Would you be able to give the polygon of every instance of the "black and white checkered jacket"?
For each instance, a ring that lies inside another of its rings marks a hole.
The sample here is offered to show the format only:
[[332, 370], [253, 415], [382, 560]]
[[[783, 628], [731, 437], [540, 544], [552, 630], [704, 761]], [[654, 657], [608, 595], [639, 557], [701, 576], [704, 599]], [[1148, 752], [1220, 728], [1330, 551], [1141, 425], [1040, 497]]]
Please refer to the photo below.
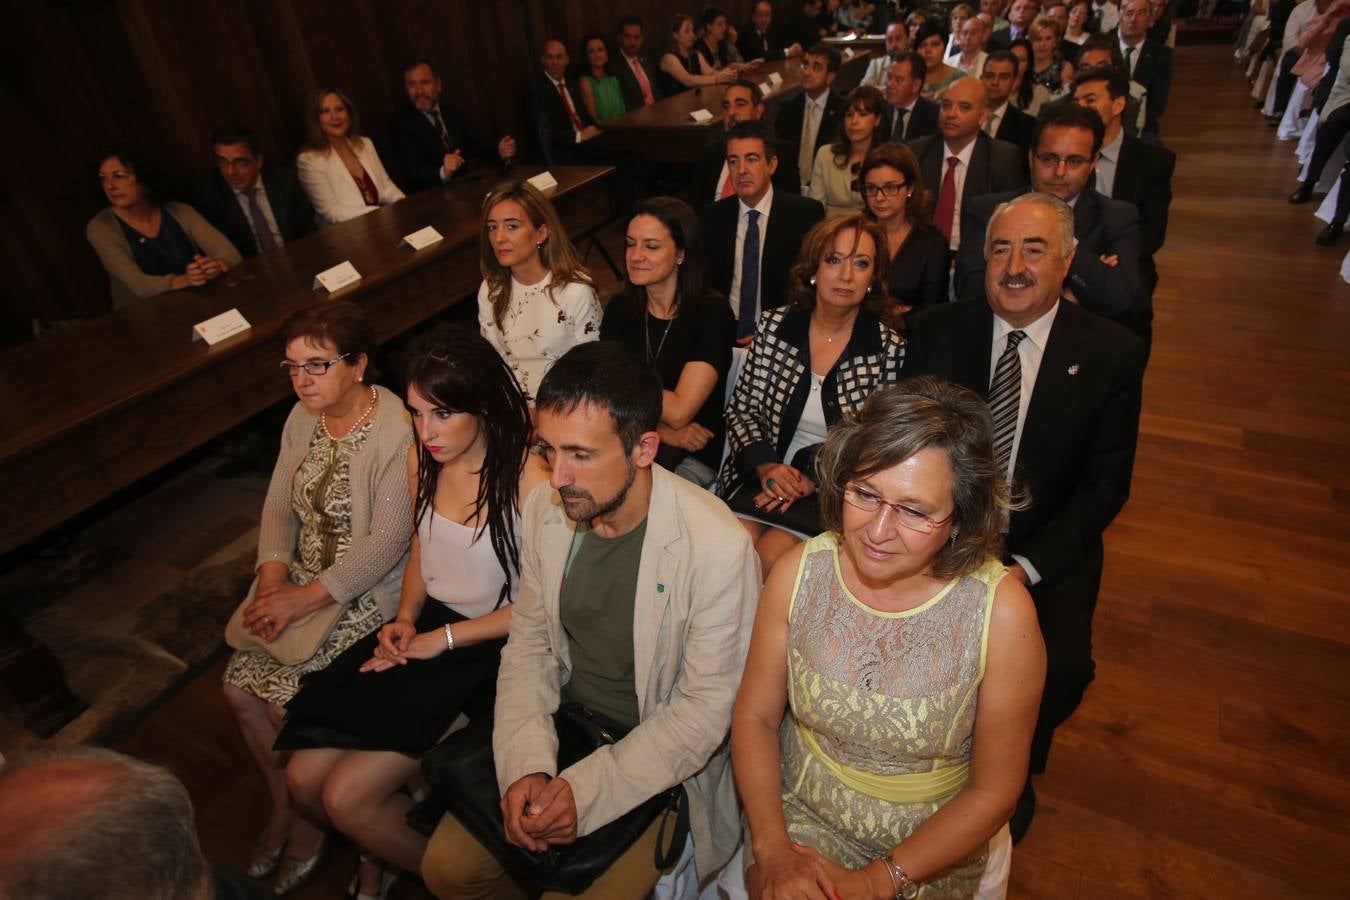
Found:
[[[717, 493], [726, 498], [745, 481], [752, 480], [759, 464], [783, 461], [797, 427], [809, 393], [809, 310], [779, 308], [767, 311], [759, 319], [750, 352], [738, 376], [726, 413], [730, 453], [718, 478]], [[905, 340], [865, 309], [859, 311], [848, 344], [822, 384], [822, 401], [827, 426], [832, 426], [848, 413], [855, 413], [876, 387], [898, 381], [905, 355]], [[814, 448], [808, 462], [797, 466], [814, 479]]]

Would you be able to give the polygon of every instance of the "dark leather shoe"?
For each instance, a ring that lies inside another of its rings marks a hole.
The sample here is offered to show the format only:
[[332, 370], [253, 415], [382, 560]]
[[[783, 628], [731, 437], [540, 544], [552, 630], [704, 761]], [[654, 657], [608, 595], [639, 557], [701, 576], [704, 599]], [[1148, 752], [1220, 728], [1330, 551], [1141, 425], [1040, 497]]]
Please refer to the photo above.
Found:
[[1034, 815], [1036, 800], [1034, 789], [1029, 775], [1021, 796], [1018, 800], [1009, 824], [1013, 844], [1017, 845], [1027, 833]]
[[1344, 225], [1334, 223], [1327, 225], [1315, 240], [1318, 245], [1325, 246], [1333, 246], [1339, 241], [1344, 229]]
[[1297, 189], [1289, 196], [1289, 202], [1296, 205], [1306, 203], [1313, 198], [1313, 188], [1311, 184], [1301, 183]]

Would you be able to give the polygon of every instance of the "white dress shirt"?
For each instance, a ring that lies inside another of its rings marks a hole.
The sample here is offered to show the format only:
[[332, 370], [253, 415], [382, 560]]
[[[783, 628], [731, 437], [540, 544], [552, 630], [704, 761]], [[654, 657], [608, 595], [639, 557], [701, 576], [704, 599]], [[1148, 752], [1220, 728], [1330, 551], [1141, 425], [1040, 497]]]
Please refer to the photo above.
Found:
[[267, 192], [260, 174], [253, 186], [242, 191], [234, 191], [235, 197], [241, 208], [245, 219], [261, 251], [261, 244], [258, 240], [258, 235], [252, 215], [249, 197], [253, 190], [257, 189], [257, 201], [276, 246], [280, 246], [286, 242], [281, 234], [268, 198]]
[[[738, 216], [734, 251], [733, 274], [728, 297], [733, 314], [739, 317], [743, 249], [748, 223], [748, 213], [753, 209], [760, 213], [757, 224], [760, 240], [760, 275], [758, 288], [762, 293], [763, 277], [763, 254], [768, 223], [771, 212], [774, 191], [771, 184], [758, 204], [752, 208], [746, 205], [743, 200], [738, 200]], [[758, 291], [756, 297], [756, 322], [762, 309]]]
[[[1010, 452], [1007, 476], [1011, 482], [1013, 478], [1028, 408], [1031, 402], [1040, 365], [1059, 305], [1057, 301], [1054, 306], [1035, 321], [1019, 329], [1025, 333], [1025, 337], [1017, 346], [1020, 364], [1021, 376], [1018, 411], [1014, 437]], [[1006, 349], [1008, 333], [1018, 329], [995, 315], [989, 368], [991, 381], [996, 370], [998, 359]], [[1031, 584], [1039, 583], [1041, 579], [1033, 565], [1024, 557], [1013, 553], [1012, 558], [1017, 561], [1027, 573]]]
[[941, 183], [945, 178], [949, 158], [955, 155], [958, 159], [955, 176], [955, 193], [950, 248], [954, 252], [960, 248], [960, 231], [963, 193], [970, 162], [977, 140], [971, 140], [963, 150], [954, 154], [944, 140], [943, 147], [943, 156], [941, 162], [939, 179], [935, 196], [940, 196]]
[[963, 62], [963, 55], [959, 53], [952, 57], [947, 58], [944, 62], [949, 65], [959, 69], [974, 78], [981, 78], [988, 55], [986, 51], [980, 50], [976, 55], [973, 61], [969, 63]]

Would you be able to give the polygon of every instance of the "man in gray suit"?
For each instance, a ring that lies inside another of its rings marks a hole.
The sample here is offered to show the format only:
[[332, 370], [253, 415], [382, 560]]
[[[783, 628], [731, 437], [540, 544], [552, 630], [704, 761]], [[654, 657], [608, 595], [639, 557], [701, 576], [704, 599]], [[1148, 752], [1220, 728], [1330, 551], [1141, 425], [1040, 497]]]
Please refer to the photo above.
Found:
[[[520, 585], [498, 677], [493, 746], [506, 842], [536, 852], [573, 843], [673, 787], [683, 785], [696, 870], [701, 881], [725, 865], [738, 847], [740, 824], [726, 742], [760, 586], [759, 566], [747, 532], [716, 496], [654, 465], [662, 403], [661, 382], [645, 361], [621, 344], [606, 341], [581, 344], [560, 358], [544, 378], [536, 395], [538, 434], [552, 467], [550, 486], [536, 488], [523, 507]], [[421, 863], [424, 880], [437, 897], [497, 898], [510, 874], [452, 814], [442, 820]], [[562, 702], [581, 704], [619, 739], [560, 771], [553, 713]], [[659, 816], [603, 877], [612, 896], [647, 897], [661, 874], [654, 861], [654, 846], [667, 814]]]

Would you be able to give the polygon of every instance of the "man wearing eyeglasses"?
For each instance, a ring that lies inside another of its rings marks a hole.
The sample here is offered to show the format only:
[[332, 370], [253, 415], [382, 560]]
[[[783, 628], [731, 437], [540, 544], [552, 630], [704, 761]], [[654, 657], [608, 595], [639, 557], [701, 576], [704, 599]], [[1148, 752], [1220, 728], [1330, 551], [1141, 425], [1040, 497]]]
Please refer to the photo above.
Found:
[[[1137, 300], [1141, 287], [1139, 269], [1140, 237], [1138, 212], [1133, 204], [1110, 199], [1091, 188], [1105, 129], [1098, 112], [1070, 103], [1057, 105], [1043, 114], [1037, 125], [1030, 161], [1032, 189], [1057, 197], [1072, 209], [1078, 249], [1063, 285], [1066, 295], [1089, 310], [1115, 320], [1125, 319]], [[997, 206], [1024, 191], [980, 197], [970, 203], [962, 224], [968, 239], [956, 259], [956, 294], [960, 299], [980, 300], [985, 292], [985, 262], [982, 252], [987, 225]]]
[[[1140, 416], [1144, 354], [1142, 342], [1127, 329], [1063, 300], [1061, 287], [1088, 248], [1074, 238], [1079, 218], [1059, 196], [1038, 192], [1003, 197], [992, 211], [987, 234], [967, 234], [965, 247], [981, 247], [988, 263], [981, 268], [984, 295], [979, 301], [941, 304], [916, 316], [910, 323], [903, 376], [939, 374], [987, 398], [994, 421], [994, 451], [1016, 489], [1026, 493], [1032, 502], [1009, 515], [1005, 561], [1011, 574], [1030, 586], [1047, 652], [1046, 685], [1031, 748], [1030, 774], [1044, 773], [1055, 729], [1073, 713], [1094, 676], [1090, 631], [1103, 565], [1102, 534], [1128, 498]], [[1034, 811], [1035, 794], [1029, 777], [1010, 824], [1015, 843], [1027, 831]]]

